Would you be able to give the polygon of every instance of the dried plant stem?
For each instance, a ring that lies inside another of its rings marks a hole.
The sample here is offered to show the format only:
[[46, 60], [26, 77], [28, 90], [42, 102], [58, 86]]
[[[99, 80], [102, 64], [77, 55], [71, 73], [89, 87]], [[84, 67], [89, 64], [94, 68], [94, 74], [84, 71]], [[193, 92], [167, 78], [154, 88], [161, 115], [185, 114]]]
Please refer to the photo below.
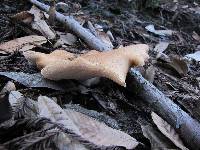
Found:
[[[55, 12], [55, 16], [57, 20], [64, 24], [79, 37], [89, 46], [93, 49], [101, 51], [104, 51], [111, 50], [113, 47], [105, 43], [100, 39], [94, 36], [91, 32], [84, 28], [71, 16], [66, 16], [58, 12]], [[28, 0], [32, 3], [41, 9], [47, 12], [49, 11], [50, 7], [50, 6], [44, 4], [36, 0]]]

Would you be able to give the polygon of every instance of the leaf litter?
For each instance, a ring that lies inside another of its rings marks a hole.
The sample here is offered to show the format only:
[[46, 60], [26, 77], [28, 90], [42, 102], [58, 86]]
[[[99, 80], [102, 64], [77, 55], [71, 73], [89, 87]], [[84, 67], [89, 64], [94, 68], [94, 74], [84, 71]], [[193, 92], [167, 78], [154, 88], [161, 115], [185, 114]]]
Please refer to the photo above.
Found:
[[178, 134], [177, 132], [176, 134], [175, 128], [174, 130], [172, 126], [165, 121], [159, 116], [156, 113], [152, 112], [151, 115], [154, 122], [160, 131], [168, 138], [178, 147], [182, 150], [187, 150], [189, 149], [185, 147], [181, 139]]
[[31, 36], [27, 36], [15, 39], [4, 43], [0, 44], [0, 54], [7, 54], [12, 53], [16, 51], [23, 51], [21, 52], [26, 51], [32, 49], [35, 47], [39, 46], [47, 42], [46, 38], [42, 36], [32, 35]]
[[149, 31], [150, 32], [151, 32], [160, 36], [172, 36], [173, 32], [172, 30], [156, 30], [154, 26], [155, 25], [149, 25], [144, 28]]
[[60, 37], [54, 45], [54, 49], [55, 48], [65, 45], [70, 45], [71, 46], [75, 44], [76, 41], [77, 43], [77, 37], [70, 33], [66, 33], [58, 32], [57, 33]]
[[56, 36], [55, 32], [53, 31], [44, 19], [45, 19], [44, 14], [41, 10], [34, 6], [28, 11], [26, 11], [19, 13], [12, 17], [14, 19], [18, 21], [20, 21], [24, 23], [29, 24], [31, 25], [33, 29], [38, 30], [42, 35], [48, 39], [54, 39]]
[[[53, 122], [56, 128], [46, 129], [53, 124], [36, 114], [29, 115], [24, 112], [31, 112], [30, 108], [34, 107], [37, 102], [32, 100], [32, 91], [35, 97], [41, 94], [41, 87], [45, 88], [45, 95], [49, 95], [56, 96], [58, 105], [54, 104], [60, 108], [56, 112], [61, 109], [58, 104], [63, 107], [67, 104], [72, 105], [65, 108], [68, 115], [79, 117], [88, 120], [95, 118], [97, 122], [104, 122], [109, 126], [116, 129], [122, 126], [124, 131], [131, 134], [132, 137], [137, 137], [138, 142], [142, 142], [144, 147], [150, 147], [144, 136], [148, 137], [152, 147], [153, 148], [159, 145], [163, 148], [176, 148], [170, 140], [176, 143], [177, 147], [185, 149], [177, 143], [174, 132], [170, 132], [163, 134], [157, 130], [154, 135], [155, 127], [147, 126], [142, 126], [143, 133], [137, 123], [129, 120], [135, 120], [139, 117], [151, 124], [155, 124], [147, 117], [151, 109], [145, 104], [139, 105], [140, 98], [131, 95], [110, 81], [105, 79], [100, 78], [96, 84], [87, 85], [87, 89], [82, 81], [74, 81], [70, 80], [58, 82], [47, 80], [43, 78], [40, 73], [35, 74], [30, 71], [23, 73], [23, 68], [13, 66], [14, 61], [24, 58], [20, 54], [16, 55], [14, 51], [25, 51], [33, 49], [45, 53], [50, 53], [53, 49], [53, 45], [56, 47], [63, 47], [66, 51], [70, 51], [69, 47], [76, 50], [73, 52], [83, 53], [89, 50], [83, 41], [77, 37], [75, 38], [70, 30], [63, 27], [55, 21], [53, 24], [48, 23], [48, 15], [33, 6], [31, 11], [27, 11], [30, 7], [17, 16], [17, 20], [29, 26], [28, 27], [39, 31], [44, 40], [40, 41], [23, 41], [31, 33], [24, 30], [22, 35], [21, 33], [22, 29], [15, 28], [19, 32], [16, 36], [12, 29], [6, 36], [8, 43], [4, 41], [8, 45], [0, 53], [9, 56], [1, 60], [1, 65], [6, 72], [1, 72], [0, 82], [0, 86], [5, 84], [9, 79], [14, 79], [17, 89], [11, 87], [12, 91], [8, 96], [4, 98], [7, 103], [9, 100], [11, 105], [16, 112], [14, 121], [10, 125], [2, 124], [8, 127], [15, 127], [22, 132], [17, 139], [14, 137], [6, 143], [0, 143], [4, 147], [11, 145], [18, 149], [19, 143], [23, 143], [23, 147], [35, 145], [34, 148], [43, 147], [52, 147], [48, 143], [53, 143], [61, 149], [65, 148], [74, 149], [88, 149], [88, 145], [84, 145], [82, 141], [78, 138], [73, 137], [70, 133], [66, 133], [66, 130], [61, 130], [60, 126]], [[105, 2], [100, 3], [88, 2], [79, 2], [84, 8], [83, 10], [79, 6], [76, 10], [69, 1], [66, 5], [62, 4], [66, 10], [62, 8], [56, 8], [63, 11], [67, 14], [72, 11], [73, 16], [85, 22], [91, 22], [89, 30], [105, 42], [117, 48], [120, 45], [127, 45], [141, 43], [146, 43], [152, 47], [156, 47], [150, 53], [150, 60], [148, 66], [144, 66], [146, 74], [146, 78], [153, 83], [175, 101], [182, 106], [196, 118], [199, 119], [197, 114], [199, 110], [194, 108], [194, 101], [198, 100], [199, 82], [198, 51], [193, 54], [195, 48], [199, 43], [199, 33], [194, 26], [198, 24], [198, 19], [194, 19], [198, 13], [196, 8], [190, 4], [184, 5], [176, 1], [176, 7], [172, 7], [170, 2], [165, 2], [170, 5], [158, 5], [159, 11], [163, 11], [156, 17], [149, 14], [150, 20], [144, 17], [144, 13], [139, 17], [126, 6], [133, 3], [127, 1], [122, 5], [116, 6], [112, 1], [109, 5]], [[171, 75], [159, 68], [155, 63], [165, 60], [172, 69], [172, 72], [177, 72], [180, 76]], [[88, 109], [77, 108], [72, 111], [73, 103], [78, 103]], [[60, 32], [64, 36], [63, 41], [55, 46], [54, 44], [62, 38], [59, 34], [54, 34]], [[27, 135], [26, 127], [26, 122], [33, 132]], [[102, 114], [95, 115], [87, 109], [103, 112]], [[121, 15], [113, 15], [113, 10], [119, 10], [119, 6]], [[34, 125], [42, 127], [40, 131], [34, 130]], [[19, 37], [23, 38], [22, 42], [12, 40]], [[21, 63], [30, 66], [26, 61], [19, 61], [17, 65]], [[182, 57], [192, 59], [189, 64]], [[89, 131], [96, 128], [88, 124]], [[170, 55], [180, 55], [174, 60]], [[25, 96], [16, 90], [21, 87], [20, 92], [27, 94]], [[49, 49], [39, 46], [44, 43]], [[6, 1], [6, 6], [11, 9], [10, 4]], [[190, 18], [186, 17], [194, 12], [195, 14]], [[43, 139], [45, 142], [39, 142], [35, 139]], [[5, 33], [0, 26], [0, 34]], [[11, 72], [10, 68], [11, 64], [13, 68], [15, 72]], [[98, 106], [97, 101], [102, 104], [103, 108]], [[23, 124], [24, 129], [20, 130], [20, 124]], [[116, 120], [108, 121], [110, 116]], [[4, 19], [0, 15], [0, 24]], [[95, 92], [99, 91], [99, 95], [95, 97]], [[47, 40], [44, 37], [52, 40], [45, 44]], [[48, 88], [58, 90], [52, 92]], [[155, 51], [158, 59], [155, 60]], [[80, 89], [75, 91], [69, 88]], [[80, 119], [71, 119], [75, 122]], [[131, 115], [126, 114], [131, 110]], [[186, 12], [189, 7], [190, 12]], [[7, 25], [7, 21], [2, 24]], [[124, 93], [125, 98], [121, 98]], [[43, 123], [49, 125], [39, 125]], [[45, 136], [40, 136], [42, 132]], [[22, 110], [22, 107], [24, 111], [16, 111], [17, 110]], [[87, 9], [91, 7], [96, 9]], [[26, 86], [22, 88], [21, 84]], [[122, 95], [118, 94], [122, 91]], [[31, 96], [28, 99], [27, 95]], [[35, 121], [34, 116], [37, 116]]]
[[136, 147], [139, 143], [135, 139], [128, 135], [118, 130], [113, 129], [107, 126], [103, 123], [101, 123], [85, 115], [69, 109], [62, 110], [54, 101], [46, 97], [39, 97], [38, 99], [40, 115], [41, 117], [45, 117], [50, 119], [55, 122], [55, 121], [60, 123], [60, 124], [64, 125], [64, 127], [70, 130], [76, 134], [77, 135], [81, 137], [86, 141], [90, 142], [98, 146], [108, 146], [106, 147], [113, 146], [122, 146], [128, 149], [132, 149]]
[[155, 46], [154, 51], [155, 51], [159, 53], [162, 53], [168, 48], [169, 44], [168, 42], [160, 42]]

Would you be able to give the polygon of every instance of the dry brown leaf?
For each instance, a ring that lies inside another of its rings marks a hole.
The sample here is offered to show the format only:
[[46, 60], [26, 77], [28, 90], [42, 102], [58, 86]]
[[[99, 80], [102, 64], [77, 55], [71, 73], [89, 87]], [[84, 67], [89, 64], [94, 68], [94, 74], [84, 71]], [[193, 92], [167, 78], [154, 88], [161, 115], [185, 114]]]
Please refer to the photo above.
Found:
[[188, 73], [188, 69], [189, 69], [187, 64], [185, 60], [179, 57], [172, 57], [171, 60], [172, 61], [168, 64], [179, 73], [179, 75], [183, 76], [187, 74]]
[[178, 147], [182, 150], [189, 150], [189, 149], [185, 147], [182, 141], [179, 136], [176, 132], [174, 128], [159, 116], [156, 113], [152, 112], [151, 115], [154, 122], [160, 131], [168, 138]]
[[69, 45], [73, 45], [77, 40], [76, 36], [70, 33], [66, 33], [58, 32], [57, 33], [60, 37], [56, 43], [54, 44], [54, 48], [64, 45], [64, 44]]
[[160, 42], [155, 46], [154, 51], [155, 51], [159, 53], [162, 53], [168, 48], [169, 44], [168, 42]]
[[103, 42], [109, 45], [109, 47], [113, 48], [113, 44], [112, 44], [111, 40], [114, 41], [114, 38], [111, 32], [112, 31], [108, 31], [106, 34], [103, 30], [103, 27], [99, 25], [96, 24], [94, 27], [93, 25], [89, 20], [87, 23], [87, 27], [91, 33], [102, 40], [102, 42]]
[[155, 71], [156, 71], [155, 67], [152, 65], [149, 67], [148, 67], [145, 73], [145, 77], [149, 82], [153, 83], [155, 75]]
[[135, 45], [131, 45], [111, 51], [105, 52], [99, 52], [94, 50], [82, 55], [78, 57], [72, 53], [67, 52], [59, 50], [55, 51], [50, 54], [45, 54], [31, 51], [24, 54], [27, 59], [33, 63], [37, 64], [38, 68], [42, 69], [41, 72], [45, 78], [53, 80], [70, 79], [84, 80], [89, 79], [95, 77], [105, 77], [110, 79], [123, 86], [126, 86], [125, 80], [128, 71], [131, 66], [142, 66], [149, 57], [147, 53], [148, 49], [148, 46], [144, 44], [139, 44]]
[[30, 13], [27, 11], [23, 11], [19, 13], [18, 13], [15, 15], [11, 17], [13, 19], [17, 21], [20, 21], [24, 23], [29, 24], [34, 20], [34, 15]]
[[58, 137], [56, 141], [56, 144], [60, 150], [89, 150], [89, 149], [78, 141], [75, 140], [70, 138], [67, 134], [61, 132]]
[[118, 121], [117, 121], [113, 118], [109, 116], [102, 112], [98, 112], [94, 110], [88, 109], [87, 109], [83, 107], [78, 104], [68, 104], [64, 105], [64, 110], [66, 109], [70, 109], [75, 111], [86, 115], [97, 120], [101, 122], [103, 122], [110, 127], [117, 129], [120, 129]]
[[33, 118], [31, 117], [36, 117], [39, 111], [38, 109], [38, 105], [37, 102], [33, 100], [26, 97], [24, 97], [24, 95], [18, 91], [11, 91], [9, 95], [9, 102], [12, 107], [13, 112], [14, 114], [12, 115], [16, 117], [25, 116], [23, 117], [28, 117]]
[[31, 25], [33, 29], [37, 30], [44, 36], [49, 39], [53, 39], [57, 36], [56, 35], [54, 32], [48, 25], [44, 19], [45, 17], [44, 18], [44, 13], [39, 9], [37, 7], [33, 6], [30, 10], [31, 11], [24, 11], [17, 14], [12, 17], [14, 19], [18, 21], [20, 21], [24, 23], [29, 24]]
[[[64, 121], [66, 119], [62, 117], [62, 113], [58, 112], [61, 110], [59, 109], [57, 109], [57, 104], [55, 102], [47, 97], [43, 96], [39, 96], [41, 97], [38, 97], [39, 109], [39, 115], [40, 117], [44, 117], [44, 116], [52, 120], [53, 121], [59, 120], [58, 122], [62, 120]], [[56, 141], [56, 145], [57, 145], [59, 149], [64, 150], [78, 150], [88, 150], [85, 146], [78, 141], [74, 139], [72, 139], [69, 135], [62, 132], [61, 132], [58, 137]], [[50, 131], [53, 131], [58, 129], [54, 129]], [[52, 104], [51, 100], [52, 101], [54, 102]]]
[[12, 106], [13, 106], [20, 101], [20, 99], [24, 98], [23, 94], [18, 91], [12, 91], [9, 95], [9, 101], [11, 105]]
[[[11, 126], [9, 124], [10, 120], [14, 120], [12, 118], [12, 111], [11, 107], [9, 103], [7, 94], [6, 94], [2, 92], [1, 94], [0, 92], [0, 115], [1, 113], [0, 118], [0, 127], [5, 127], [7, 128]], [[12, 122], [11, 124], [13, 125]]]
[[94, 26], [93, 26], [92, 22], [88, 21], [87, 22], [87, 27], [91, 33], [97, 37], [98, 36], [97, 31], [96, 31]]
[[37, 46], [37, 45], [41, 45], [47, 42], [46, 38], [42, 36], [32, 35], [28, 36], [27, 36], [15, 39], [4, 43], [0, 44], [0, 54], [12, 53], [16, 51], [24, 51], [29, 50]]
[[194, 30], [192, 36], [196, 41], [200, 42], [200, 37]]
[[6, 94], [8, 92], [15, 91], [16, 89], [15, 84], [13, 82], [9, 81], [7, 83], [2, 90], [1, 89], [0, 95]]
[[44, 36], [49, 39], [53, 39], [57, 36], [56, 35], [48, 25], [44, 19], [44, 14], [41, 10], [34, 6], [33, 6], [29, 12], [30, 13], [34, 15], [34, 20], [31, 24], [33, 29], [35, 29], [41, 32], [43, 35]]
[[106, 33], [111, 41], [115, 41], [115, 38], [114, 38], [112, 33], [109, 29]]
[[15, 84], [13, 82], [9, 81], [7, 83], [0, 92], [0, 115], [1, 113], [0, 120], [0, 127], [5, 127], [7, 128], [13, 126], [15, 122], [14, 119], [12, 111], [10, 104], [8, 100], [7, 94], [12, 92], [16, 90]]
[[109, 35], [103, 32], [101, 32], [97, 31], [98, 35], [103, 42], [109, 45], [109, 47], [113, 47], [113, 45], [109, 37]]
[[171, 30], [156, 30], [154, 26], [155, 25], [149, 25], [145, 27], [146, 31], [147, 29], [148, 31], [160, 36], [173, 36], [171, 35], [175, 32]]
[[151, 144], [151, 149], [154, 150], [168, 150], [170, 149], [173, 150], [171, 149], [175, 150], [177, 147], [166, 137], [160, 132], [150, 125], [141, 125], [142, 131], [144, 136], [149, 139], [149, 140]]
[[104, 124], [104, 123], [96, 121], [96, 120], [85, 115], [81, 113], [74, 111], [70, 109], [66, 109], [64, 110], [52, 100], [47, 97], [42, 97], [41, 95], [38, 99], [40, 114], [40, 116], [45, 117], [51, 119], [51, 120], [61, 124], [65, 126], [64, 127], [69, 129], [74, 133], [79, 136], [83, 139], [100, 147], [103, 146], [107, 146], [105, 147], [112, 146], [120, 146], [124, 147], [128, 149], [134, 149], [138, 144], [138, 142], [133, 138], [127, 134], [123, 132], [109, 127]]

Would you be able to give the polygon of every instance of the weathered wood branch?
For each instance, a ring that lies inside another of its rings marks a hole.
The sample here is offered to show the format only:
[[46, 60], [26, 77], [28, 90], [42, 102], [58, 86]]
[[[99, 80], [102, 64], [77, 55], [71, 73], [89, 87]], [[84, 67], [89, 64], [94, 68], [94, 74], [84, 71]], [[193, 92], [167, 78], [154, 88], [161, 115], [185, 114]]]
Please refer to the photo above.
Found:
[[154, 111], [170, 124], [174, 127], [188, 146], [195, 150], [199, 150], [200, 148], [200, 126], [199, 122], [194, 119], [184, 111], [176, 104], [170, 99], [167, 97], [159, 90], [152, 84], [142, 77], [142, 76], [139, 72], [134, 69], [131, 69], [129, 73], [130, 73], [129, 80], [128, 78], [128, 83], [129, 83], [127, 88], [131, 89], [132, 93], [134, 89], [134, 91], [137, 95], [142, 97], [142, 99], [148, 103], [152, 109]]
[[[153, 111], [154, 111], [158, 114], [175, 128], [176, 128], [185, 142], [193, 149], [200, 149], [200, 123], [191, 117], [170, 99], [168, 98], [152, 84], [142, 77], [140, 73], [133, 69], [132, 68], [130, 72], [131, 82], [128, 82], [128, 87], [132, 87], [132, 91], [139, 95], [148, 103], [149, 103]], [[70, 29], [78, 36], [82, 39], [92, 48], [101, 51], [102, 51], [113, 49], [104, 43], [99, 39], [96, 37], [86, 29], [81, 26], [78, 22], [71, 17], [65, 16], [57, 12], [56, 13], [56, 19], [61, 22], [63, 23]], [[29, 0], [30, 2], [34, 4], [41, 9], [47, 12], [48, 12], [49, 8], [50, 7], [36, 0]], [[136, 91], [133, 87], [135, 87]]]
[[[75, 34], [79, 37], [90, 47], [94, 49], [102, 51], [106, 51], [111, 49], [114, 48], [105, 43], [100, 39], [96, 37], [89, 31], [85, 28], [80, 25], [72, 16], [66, 16], [58, 12], [55, 12], [55, 16], [57, 20], [65, 25]], [[48, 12], [50, 8], [50, 6], [44, 4], [36, 0], [28, 0], [32, 3], [38, 7], [42, 10]]]

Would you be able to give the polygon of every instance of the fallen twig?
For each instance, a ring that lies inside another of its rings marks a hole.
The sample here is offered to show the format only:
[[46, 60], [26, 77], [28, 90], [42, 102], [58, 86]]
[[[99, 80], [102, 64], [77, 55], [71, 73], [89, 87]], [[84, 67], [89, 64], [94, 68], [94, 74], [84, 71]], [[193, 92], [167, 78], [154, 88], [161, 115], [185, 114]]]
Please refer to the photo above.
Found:
[[129, 83], [128, 88], [131, 88], [132, 93], [133, 91], [138, 95], [140, 96], [149, 104], [151, 105], [149, 106], [165, 120], [174, 127], [181, 136], [184, 141], [193, 149], [200, 149], [200, 126], [199, 122], [194, 119], [190, 116], [177, 105], [170, 99], [167, 97], [159, 90], [152, 84], [142, 77], [142, 75], [137, 71], [131, 68], [130, 73], [130, 78], [128, 78], [132, 81], [127, 83]]
[[[105, 51], [112, 49], [113, 47], [105, 43], [100, 39], [96, 37], [90, 32], [86, 29], [81, 26], [72, 16], [66, 16], [58, 12], [55, 12], [56, 18], [56, 19], [64, 24], [79, 37], [86, 43], [87, 43], [87, 45], [96, 50]], [[36, 0], [28, 0], [32, 3], [41, 9], [47, 12], [49, 11], [50, 6], [44, 4]]]

